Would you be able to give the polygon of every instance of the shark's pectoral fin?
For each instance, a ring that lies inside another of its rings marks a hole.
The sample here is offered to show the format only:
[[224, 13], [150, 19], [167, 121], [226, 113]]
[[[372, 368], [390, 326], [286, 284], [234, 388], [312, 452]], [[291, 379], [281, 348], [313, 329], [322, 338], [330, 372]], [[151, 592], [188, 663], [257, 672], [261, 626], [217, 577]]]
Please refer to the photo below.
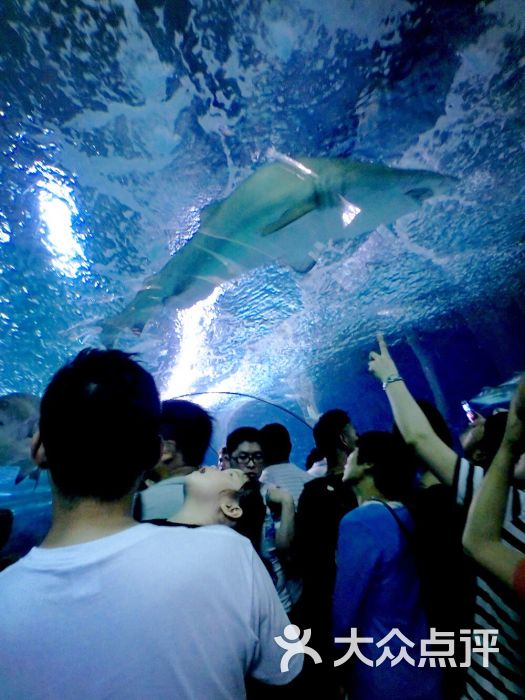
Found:
[[130, 333], [134, 336], [140, 336], [147, 322], [155, 312], [160, 309], [163, 302], [159, 299], [155, 304], [151, 303], [142, 308], [139, 306], [131, 306], [120, 313], [108, 319], [102, 321], [101, 326], [100, 341], [106, 349], [114, 349], [120, 336], [125, 333]]
[[280, 230], [314, 210], [318, 204], [316, 197], [314, 196], [285, 211], [278, 219], [278, 220], [267, 225], [261, 230], [261, 236], [266, 236]]
[[296, 273], [301, 274], [305, 274], [309, 272], [315, 265], [317, 261], [316, 261], [313, 256], [296, 263], [291, 263], [290, 266]]

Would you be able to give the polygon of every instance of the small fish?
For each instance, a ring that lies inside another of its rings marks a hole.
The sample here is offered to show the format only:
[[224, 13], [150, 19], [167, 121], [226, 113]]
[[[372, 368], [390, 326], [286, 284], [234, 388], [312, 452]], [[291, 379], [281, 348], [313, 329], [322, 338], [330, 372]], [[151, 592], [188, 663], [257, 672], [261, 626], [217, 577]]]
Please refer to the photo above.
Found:
[[121, 331], [129, 330], [139, 335], [155, 310], [168, 303], [177, 308], [186, 308], [209, 296], [218, 285], [233, 280], [254, 269], [275, 262], [283, 263], [299, 273], [306, 273], [316, 264], [316, 253], [322, 245], [334, 240], [353, 239], [357, 245], [381, 224], [389, 224], [419, 207], [428, 198], [449, 193], [456, 179], [424, 170], [405, 170], [341, 159], [317, 158], [293, 159], [273, 151], [276, 162], [262, 166], [225, 199], [204, 208], [201, 214], [200, 228], [182, 249], [178, 251], [158, 273], [149, 278], [130, 304], [118, 316], [104, 322], [100, 340], [110, 348]]

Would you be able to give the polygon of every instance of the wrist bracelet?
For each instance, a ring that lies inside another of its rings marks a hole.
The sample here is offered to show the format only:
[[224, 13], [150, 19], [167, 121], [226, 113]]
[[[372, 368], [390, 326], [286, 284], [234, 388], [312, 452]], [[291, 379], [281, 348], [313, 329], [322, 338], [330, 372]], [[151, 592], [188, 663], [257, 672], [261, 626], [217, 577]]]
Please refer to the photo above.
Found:
[[383, 390], [386, 390], [387, 386], [392, 383], [399, 381], [404, 381], [402, 377], [398, 375], [390, 375], [383, 381], [382, 386]]

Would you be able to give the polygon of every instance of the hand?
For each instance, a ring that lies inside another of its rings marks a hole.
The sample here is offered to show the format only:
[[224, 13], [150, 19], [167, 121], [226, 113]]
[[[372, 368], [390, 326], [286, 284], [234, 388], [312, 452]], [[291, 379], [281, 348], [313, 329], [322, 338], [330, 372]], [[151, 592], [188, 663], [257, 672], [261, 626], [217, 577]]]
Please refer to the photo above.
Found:
[[372, 351], [369, 355], [368, 369], [379, 381], [384, 382], [389, 376], [398, 375], [398, 370], [394, 362], [391, 357], [382, 333], [378, 333], [377, 338], [379, 346], [379, 353]]
[[525, 375], [523, 375], [519, 383], [511, 403], [507, 421], [504, 439], [506, 442], [519, 450], [524, 447], [525, 439]]
[[293, 503], [293, 497], [288, 491], [277, 486], [272, 486], [267, 489], [266, 499], [267, 505], [274, 504], [278, 504], [282, 505], [286, 504]]

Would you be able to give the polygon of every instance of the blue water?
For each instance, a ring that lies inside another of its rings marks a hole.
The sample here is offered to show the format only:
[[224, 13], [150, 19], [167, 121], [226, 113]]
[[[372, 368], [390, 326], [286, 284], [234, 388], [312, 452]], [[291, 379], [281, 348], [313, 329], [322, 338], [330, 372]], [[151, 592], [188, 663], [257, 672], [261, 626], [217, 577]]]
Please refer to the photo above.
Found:
[[38, 545], [49, 527], [51, 520], [51, 492], [47, 478], [44, 473], [38, 483], [27, 480], [15, 486], [14, 482], [18, 468], [3, 467], [0, 471], [0, 507], [10, 509], [13, 514], [13, 526], [9, 540], [1, 552], [2, 556], [17, 555], [27, 552], [33, 546]]
[[[460, 402], [524, 369], [524, 197], [525, 9], [519, 0], [463, 3], [421, 0], [295, 2], [129, 1], [70, 0], [66, 6], [23, 0], [1, 4], [0, 13], [0, 394], [18, 391], [40, 394], [54, 370], [84, 346], [100, 344], [101, 322], [124, 308], [145, 283], [196, 232], [203, 207], [226, 196], [268, 159], [269, 148], [291, 156], [342, 157], [406, 168], [424, 168], [458, 177], [458, 188], [451, 197], [427, 201], [420, 210], [373, 232], [358, 248], [340, 240], [319, 250], [316, 268], [302, 276], [277, 263], [259, 265], [223, 287], [214, 299], [183, 312], [169, 305], [155, 311], [140, 338], [123, 334], [117, 346], [139, 351], [166, 398], [196, 391], [239, 391], [277, 402], [308, 422], [311, 412], [338, 406], [348, 409], [359, 430], [390, 426], [390, 416], [381, 390], [365, 371], [376, 329], [383, 329], [415, 394], [436, 401], [456, 432], [464, 425]], [[220, 448], [228, 431], [240, 423], [284, 420], [295, 441], [294, 459], [300, 464], [311, 447], [309, 431], [301, 422], [259, 402], [214, 397], [204, 399], [217, 418], [213, 448]], [[12, 486], [12, 470], [1, 466], [0, 501], [16, 507], [15, 539], [46, 528], [46, 487]]]

